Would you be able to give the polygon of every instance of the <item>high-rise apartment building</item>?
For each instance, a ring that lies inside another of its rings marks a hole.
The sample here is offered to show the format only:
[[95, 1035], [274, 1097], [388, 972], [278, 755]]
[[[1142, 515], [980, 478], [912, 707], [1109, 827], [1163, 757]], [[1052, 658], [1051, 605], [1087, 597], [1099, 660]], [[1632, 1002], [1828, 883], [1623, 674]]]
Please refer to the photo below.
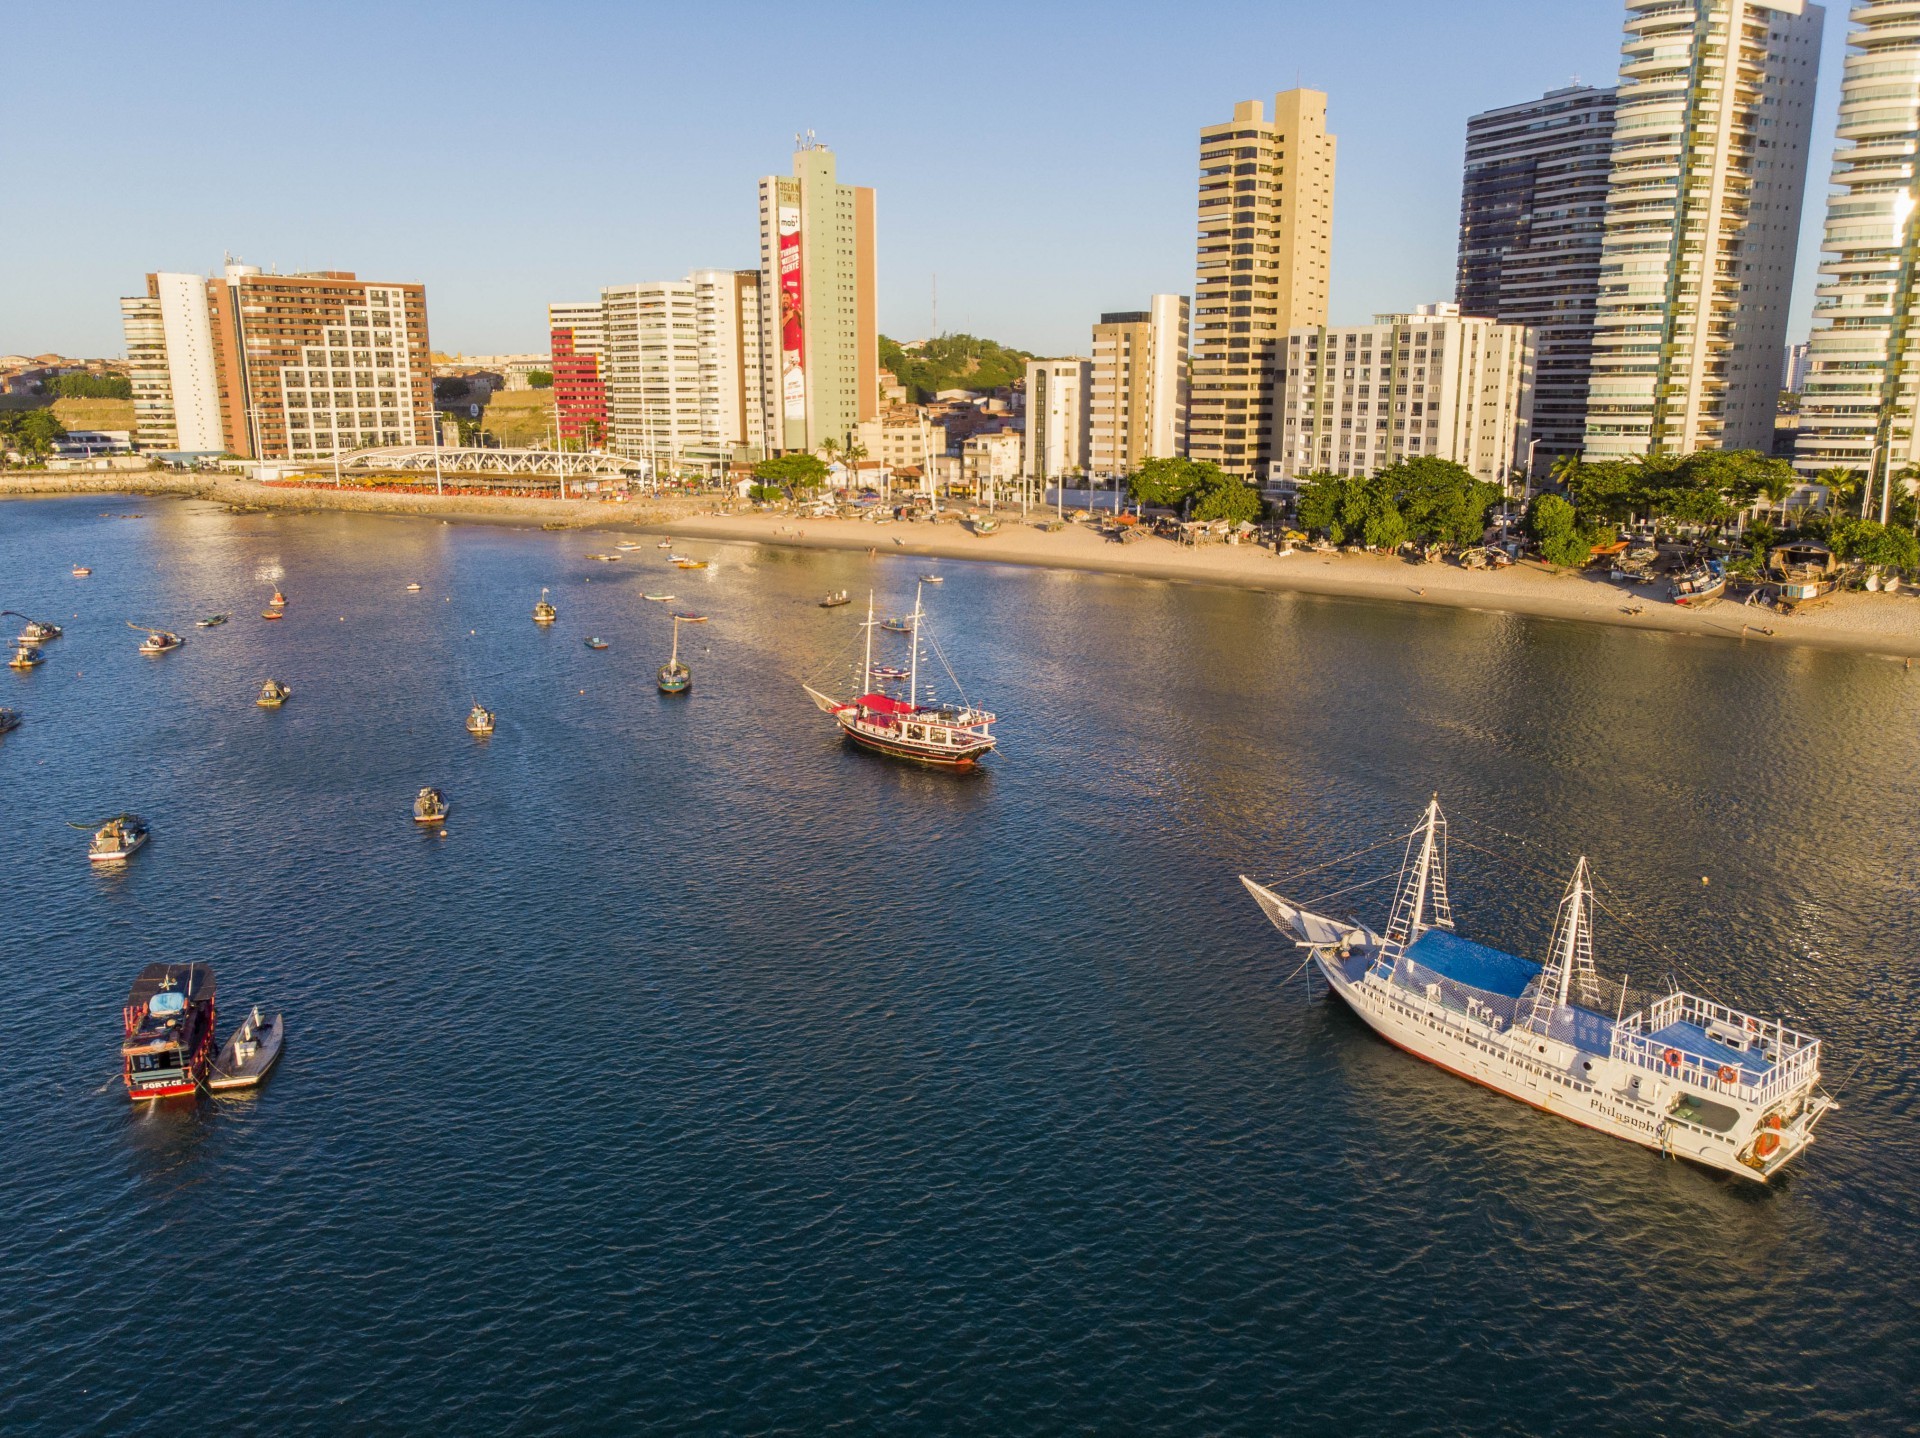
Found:
[[351, 272], [267, 273], [254, 266], [228, 263], [219, 277], [158, 273], [147, 276], [147, 294], [121, 300], [140, 443], [148, 449], [201, 453], [228, 452], [245, 458], [316, 459], [365, 447], [430, 443], [434, 435], [429, 344], [423, 286], [359, 281]]
[[1090, 393], [1093, 363], [1084, 357], [1029, 361], [1026, 372], [1026, 432], [1023, 476], [1042, 483], [1087, 473], [1090, 456]]
[[1616, 91], [1572, 85], [1539, 98], [1469, 117], [1461, 214], [1456, 299], [1463, 314], [1532, 327], [1536, 352], [1532, 428], [1537, 468], [1544, 469], [1555, 456], [1583, 452], [1602, 245], [1610, 175]]
[[1459, 305], [1438, 303], [1406, 314], [1379, 314], [1372, 325], [1298, 329], [1287, 339], [1286, 364], [1276, 386], [1276, 478], [1283, 493], [1302, 475], [1319, 472], [1361, 476], [1406, 458], [1435, 457], [1456, 462], [1484, 481], [1504, 484], [1525, 457], [1530, 435], [1534, 356], [1529, 328], [1461, 315]]
[[1236, 104], [1232, 120], [1201, 130], [1196, 280], [1192, 310], [1189, 454], [1248, 480], [1265, 479], [1270, 459], [1270, 397], [1279, 348], [1291, 329], [1327, 322], [1336, 141], [1326, 130], [1326, 95], [1300, 88], [1276, 95], [1270, 121], [1260, 100]]
[[741, 447], [756, 451], [761, 447], [757, 415], [762, 345], [759, 283], [756, 271], [707, 270], [679, 280], [609, 287], [602, 290], [599, 372], [605, 385], [610, 450], [653, 461], [661, 472], [731, 459]]
[[795, 151], [792, 177], [765, 176], [759, 184], [762, 414], [767, 446], [774, 451], [813, 451], [826, 439], [841, 441], [879, 410], [874, 190], [838, 184], [833, 151], [809, 139]]
[[1871, 481], [1877, 495], [1882, 477], [1920, 462], [1920, 277], [1915, 274], [1920, 251], [1920, 47], [1920, 7], [1907, 0], [1865, 0], [1853, 7], [1825, 232], [1814, 330], [1805, 363], [1796, 464], [1809, 477], [1839, 466]]
[[1781, 385], [1783, 390], [1799, 395], [1804, 388], [1808, 377], [1811, 348], [1810, 342], [1803, 342], [1788, 345], [1783, 366]]
[[1806, 0], [1628, 0], [1587, 418], [1586, 455], [1597, 459], [1722, 448], [1770, 451], [1800, 217], [1824, 11]]
[[1147, 310], [1104, 314], [1093, 330], [1089, 409], [1090, 437], [1089, 468], [1096, 474], [1131, 476], [1145, 459], [1178, 456], [1186, 453], [1189, 301], [1181, 295], [1154, 295]]
[[606, 387], [599, 363], [604, 339], [603, 309], [599, 300], [579, 302], [558, 302], [548, 306], [555, 414], [561, 440], [587, 448], [603, 448], [608, 441], [609, 429]]

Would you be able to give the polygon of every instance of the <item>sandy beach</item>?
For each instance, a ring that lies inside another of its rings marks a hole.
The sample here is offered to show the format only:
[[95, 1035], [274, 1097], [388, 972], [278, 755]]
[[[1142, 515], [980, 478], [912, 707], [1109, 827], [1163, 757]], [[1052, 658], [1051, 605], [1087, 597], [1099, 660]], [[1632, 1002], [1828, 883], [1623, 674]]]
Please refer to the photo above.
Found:
[[1053, 534], [1009, 518], [989, 536], [977, 536], [959, 522], [896, 522], [711, 514], [678, 519], [668, 527], [675, 538], [733, 540], [1054, 567], [1193, 583], [1359, 597], [1520, 613], [1692, 635], [1870, 651], [1902, 658], [1920, 655], [1920, 595], [1838, 594], [1791, 618], [1721, 599], [1699, 609], [1676, 607], [1664, 598], [1664, 585], [1618, 584], [1594, 575], [1560, 572], [1532, 563], [1497, 571], [1473, 571], [1449, 564], [1415, 564], [1398, 557], [1300, 552], [1281, 556], [1266, 548], [1225, 545], [1190, 548], [1153, 536], [1124, 546], [1078, 524]]
[[1527, 563], [1500, 571], [1472, 571], [1448, 564], [1414, 564], [1398, 557], [1300, 552], [1282, 556], [1260, 547], [1221, 545], [1193, 548], [1152, 536], [1124, 546], [1078, 524], [1052, 534], [1007, 514], [992, 535], [978, 536], [958, 520], [877, 523], [853, 519], [806, 519], [778, 513], [717, 513], [711, 495], [662, 497], [628, 502], [436, 495], [416, 492], [262, 484], [231, 478], [157, 473], [65, 474], [20, 472], [0, 477], [0, 499], [73, 494], [164, 494], [301, 512], [343, 510], [474, 523], [562, 526], [586, 530], [668, 533], [681, 538], [876, 552], [1081, 570], [1167, 581], [1383, 599], [1516, 613], [1750, 642], [1868, 651], [1902, 659], [1920, 655], [1920, 594], [1836, 594], [1790, 618], [1723, 599], [1696, 610], [1667, 603], [1663, 585], [1630, 585]]

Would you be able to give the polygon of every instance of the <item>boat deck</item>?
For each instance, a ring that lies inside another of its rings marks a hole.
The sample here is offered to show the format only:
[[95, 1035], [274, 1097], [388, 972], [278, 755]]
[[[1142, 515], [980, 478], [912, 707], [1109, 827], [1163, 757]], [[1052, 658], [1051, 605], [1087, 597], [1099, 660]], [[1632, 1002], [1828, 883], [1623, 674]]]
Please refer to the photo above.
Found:
[[1675, 1049], [1710, 1066], [1726, 1066], [1740, 1070], [1742, 1083], [1762, 1084], [1777, 1066], [1775, 1061], [1761, 1057], [1758, 1051], [1736, 1049], [1712, 1037], [1696, 1024], [1681, 1021], [1672, 1023], [1648, 1035], [1650, 1044]]

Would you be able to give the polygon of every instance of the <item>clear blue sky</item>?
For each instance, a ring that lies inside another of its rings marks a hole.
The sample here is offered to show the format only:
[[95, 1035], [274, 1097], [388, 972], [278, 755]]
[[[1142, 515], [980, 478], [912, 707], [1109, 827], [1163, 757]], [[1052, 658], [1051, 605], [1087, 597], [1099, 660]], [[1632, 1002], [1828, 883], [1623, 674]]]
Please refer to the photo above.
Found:
[[[279, 269], [332, 268], [427, 285], [434, 346], [471, 353], [544, 349], [547, 301], [593, 297], [599, 286], [756, 263], [755, 180], [788, 168], [793, 133], [810, 127], [838, 152], [842, 179], [878, 189], [881, 328], [901, 339], [928, 332], [931, 277], [938, 273], [941, 330], [968, 330], [1041, 352], [1083, 352], [1099, 310], [1139, 307], [1152, 291], [1191, 292], [1197, 128], [1230, 117], [1233, 102], [1304, 84], [1326, 90], [1339, 147], [1332, 304], [1336, 323], [1451, 296], [1464, 124], [1467, 115], [1580, 79], [1612, 83], [1623, 7], [1617, 0], [1284, 0], [953, 7], [858, 3], [364, 3], [128, 3], [10, 5], [7, 10], [6, 243], [0, 254], [0, 352], [122, 353], [117, 302], [154, 269], [209, 271], [226, 252]], [[1793, 333], [1806, 329], [1843, 45], [1845, 6], [1831, 6]]]

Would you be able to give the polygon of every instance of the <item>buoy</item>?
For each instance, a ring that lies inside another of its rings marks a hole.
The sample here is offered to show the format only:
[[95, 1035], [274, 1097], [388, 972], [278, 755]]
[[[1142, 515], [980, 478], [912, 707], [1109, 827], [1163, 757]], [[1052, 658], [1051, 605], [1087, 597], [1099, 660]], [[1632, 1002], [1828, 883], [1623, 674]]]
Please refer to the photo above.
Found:
[[1706, 876], [1702, 876], [1701, 881], [1703, 886], [1709, 885], [1710, 879]]

